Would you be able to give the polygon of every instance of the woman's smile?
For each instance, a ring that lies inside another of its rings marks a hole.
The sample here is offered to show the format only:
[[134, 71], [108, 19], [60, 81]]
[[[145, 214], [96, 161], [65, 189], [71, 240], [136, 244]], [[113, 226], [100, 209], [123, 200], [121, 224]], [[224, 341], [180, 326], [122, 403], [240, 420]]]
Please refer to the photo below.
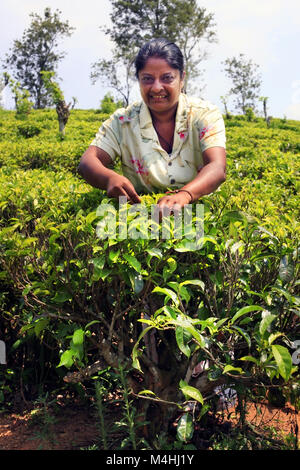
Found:
[[149, 97], [150, 95], [150, 99], [151, 99], [158, 102], [162, 101], [166, 99], [167, 99], [167, 95], [156, 95], [150, 94]]

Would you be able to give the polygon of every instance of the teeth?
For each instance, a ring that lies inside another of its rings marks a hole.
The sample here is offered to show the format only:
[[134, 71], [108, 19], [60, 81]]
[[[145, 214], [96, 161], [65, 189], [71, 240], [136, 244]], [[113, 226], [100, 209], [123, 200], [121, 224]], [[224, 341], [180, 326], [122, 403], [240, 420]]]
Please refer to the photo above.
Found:
[[152, 96], [152, 98], [164, 98], [167, 96], [163, 95], [159, 95], [155, 96]]

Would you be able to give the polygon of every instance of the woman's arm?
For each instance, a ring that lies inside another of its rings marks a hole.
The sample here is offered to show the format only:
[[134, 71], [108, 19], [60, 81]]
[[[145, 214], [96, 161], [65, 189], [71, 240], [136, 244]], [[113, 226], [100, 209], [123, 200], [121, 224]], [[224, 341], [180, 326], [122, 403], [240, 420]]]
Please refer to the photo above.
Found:
[[90, 145], [82, 156], [77, 169], [78, 173], [85, 179], [85, 181], [94, 187], [101, 189], [106, 190], [108, 196], [117, 198], [120, 196], [126, 196], [128, 200], [134, 203], [139, 203], [141, 201], [131, 182], [125, 177], [108, 168], [113, 163], [111, 158], [108, 153], [96, 146]]
[[185, 205], [197, 200], [201, 197], [215, 191], [220, 185], [220, 184], [226, 180], [226, 152], [224, 147], [212, 147], [203, 152], [203, 159], [204, 165], [200, 170], [195, 178], [180, 189], [188, 191], [179, 192], [175, 194], [166, 195], [158, 201], [158, 204], [161, 212], [165, 208], [170, 209], [174, 207], [180, 209]]
[[203, 152], [203, 161], [204, 165], [193, 180], [181, 188], [189, 191], [192, 195], [194, 201], [205, 195], [209, 194], [217, 189], [226, 179], [226, 152], [224, 147], [212, 147]]

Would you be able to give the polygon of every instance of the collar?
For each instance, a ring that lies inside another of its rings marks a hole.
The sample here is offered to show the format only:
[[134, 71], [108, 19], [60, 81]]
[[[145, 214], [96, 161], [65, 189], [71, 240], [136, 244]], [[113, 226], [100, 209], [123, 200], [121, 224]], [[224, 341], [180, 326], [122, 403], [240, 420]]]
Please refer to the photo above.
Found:
[[[181, 93], [179, 96], [178, 107], [177, 107], [175, 124], [174, 147], [177, 148], [177, 146], [180, 142], [182, 143], [186, 140], [188, 132], [188, 118], [189, 114], [188, 109], [189, 109], [187, 97], [186, 95]], [[142, 100], [139, 116], [140, 129], [142, 137], [147, 139], [156, 140], [156, 136], [152, 121], [151, 115], [148, 106]]]

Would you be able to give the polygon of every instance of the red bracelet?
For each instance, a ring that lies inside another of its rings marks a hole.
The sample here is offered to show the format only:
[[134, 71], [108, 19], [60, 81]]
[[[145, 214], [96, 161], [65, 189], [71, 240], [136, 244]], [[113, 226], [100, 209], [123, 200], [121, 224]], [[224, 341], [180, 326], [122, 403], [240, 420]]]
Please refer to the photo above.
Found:
[[191, 193], [187, 190], [183, 189], [176, 189], [178, 190], [167, 191], [166, 194], [172, 194], [176, 193], [176, 194], [180, 192], [187, 192], [190, 196], [191, 198], [190, 203], [194, 202], [193, 201], [193, 197]]

